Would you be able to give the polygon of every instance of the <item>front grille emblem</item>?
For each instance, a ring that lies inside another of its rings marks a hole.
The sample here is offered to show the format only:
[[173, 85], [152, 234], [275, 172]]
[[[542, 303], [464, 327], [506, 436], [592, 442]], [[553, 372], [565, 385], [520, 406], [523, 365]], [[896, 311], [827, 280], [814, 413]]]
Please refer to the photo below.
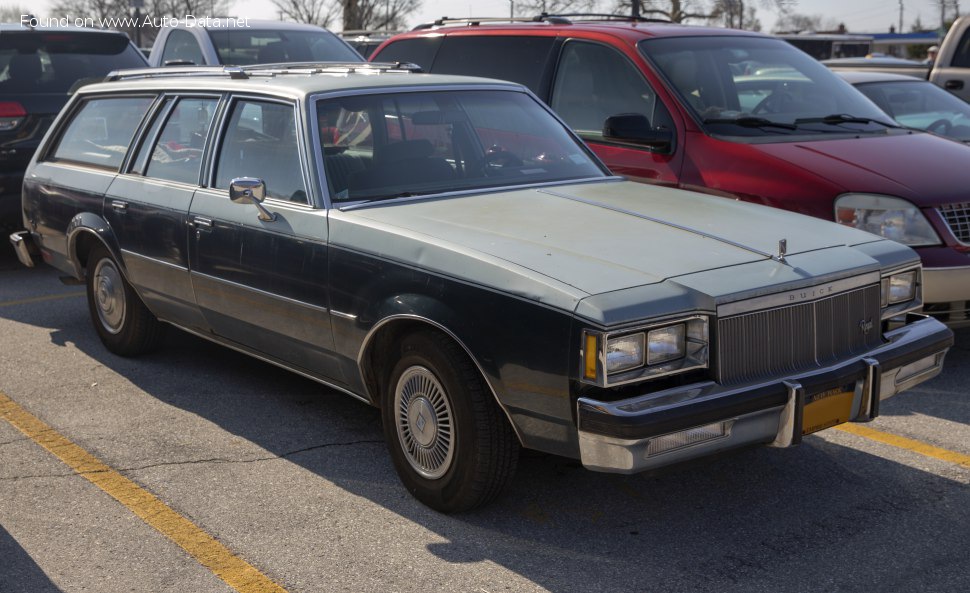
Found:
[[871, 319], [864, 319], [859, 321], [859, 327], [863, 334], [868, 334], [872, 329], [874, 325]]

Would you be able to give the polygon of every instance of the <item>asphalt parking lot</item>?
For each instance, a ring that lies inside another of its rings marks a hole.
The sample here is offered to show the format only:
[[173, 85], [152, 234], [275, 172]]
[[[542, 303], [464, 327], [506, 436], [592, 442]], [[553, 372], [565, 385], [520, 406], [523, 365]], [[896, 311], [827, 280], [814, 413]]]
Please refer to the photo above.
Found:
[[970, 330], [960, 330], [941, 377], [883, 403], [881, 416], [863, 435], [832, 428], [789, 450], [757, 448], [653, 474], [622, 476], [591, 473], [570, 460], [526, 452], [509, 493], [494, 505], [468, 515], [444, 516], [425, 508], [403, 490], [386, 455], [377, 411], [317, 384], [177, 331], [170, 331], [160, 352], [138, 359], [121, 359], [104, 350], [90, 325], [82, 287], [61, 285], [53, 269], [22, 269], [3, 244], [0, 255], [0, 592], [94, 591], [495, 592], [505, 591], [606, 592], [966, 592], [970, 581]]

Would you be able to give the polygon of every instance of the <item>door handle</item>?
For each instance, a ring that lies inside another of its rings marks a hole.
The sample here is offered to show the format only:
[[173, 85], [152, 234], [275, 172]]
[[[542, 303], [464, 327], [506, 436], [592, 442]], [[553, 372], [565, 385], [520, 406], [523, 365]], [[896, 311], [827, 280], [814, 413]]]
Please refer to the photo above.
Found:
[[196, 228], [203, 229], [210, 229], [213, 227], [213, 223], [212, 219], [198, 216], [192, 218], [192, 223]]
[[116, 211], [120, 212], [124, 212], [128, 209], [129, 203], [125, 201], [119, 200], [111, 200], [111, 208]]
[[964, 81], [960, 80], [949, 80], [944, 83], [944, 88], [948, 90], [960, 90], [964, 88]]

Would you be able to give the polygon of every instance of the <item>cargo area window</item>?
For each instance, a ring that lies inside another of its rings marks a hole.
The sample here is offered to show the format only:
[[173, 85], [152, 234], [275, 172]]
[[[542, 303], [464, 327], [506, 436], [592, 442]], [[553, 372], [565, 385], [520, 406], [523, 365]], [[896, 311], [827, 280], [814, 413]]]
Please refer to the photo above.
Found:
[[51, 156], [52, 160], [61, 160], [87, 164], [117, 170], [121, 165], [135, 132], [153, 101], [153, 97], [118, 97], [112, 98], [93, 99], [85, 102], [77, 111], [71, 122], [67, 126]]

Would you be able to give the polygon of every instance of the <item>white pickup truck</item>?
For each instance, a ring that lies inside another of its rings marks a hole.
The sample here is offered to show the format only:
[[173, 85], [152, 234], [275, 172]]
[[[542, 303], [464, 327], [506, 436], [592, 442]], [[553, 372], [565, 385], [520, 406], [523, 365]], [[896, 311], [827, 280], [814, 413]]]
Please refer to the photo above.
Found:
[[942, 87], [966, 101], [970, 102], [970, 16], [964, 16], [957, 19], [950, 28], [941, 45], [936, 61], [932, 66], [915, 62], [890, 58], [853, 58], [826, 60], [821, 62], [834, 71], [860, 70], [904, 74], [928, 80]]

